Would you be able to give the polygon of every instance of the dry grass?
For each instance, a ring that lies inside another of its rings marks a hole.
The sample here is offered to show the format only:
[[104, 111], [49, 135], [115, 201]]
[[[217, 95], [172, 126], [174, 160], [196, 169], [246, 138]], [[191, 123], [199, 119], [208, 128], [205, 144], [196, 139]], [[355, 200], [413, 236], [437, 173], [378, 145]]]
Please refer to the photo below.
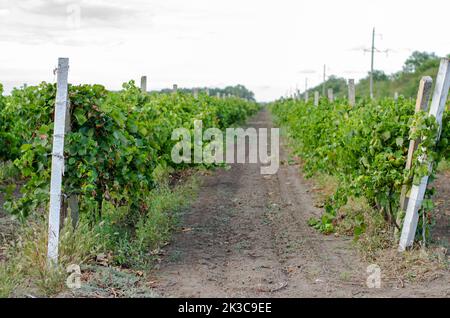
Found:
[[[340, 209], [337, 216], [337, 221], [336, 230], [339, 235], [354, 236], [354, 228], [360, 223], [364, 223], [365, 231], [355, 239], [355, 244], [361, 258], [368, 263], [375, 263], [381, 267], [386, 280], [399, 286], [409, 283], [429, 282], [447, 274], [450, 268], [447, 249], [441, 246], [428, 246], [426, 250], [417, 247], [404, 253], [397, 252], [397, 244], [394, 238], [394, 229], [386, 222], [381, 214], [371, 208], [363, 198], [350, 198], [347, 204]], [[320, 174], [312, 178], [316, 200], [321, 203], [330, 195], [334, 193], [338, 185], [337, 181], [334, 177]]]
[[5, 252], [4, 259], [0, 264], [0, 297], [22, 297], [29, 293], [41, 296], [50, 296], [58, 293], [65, 289], [65, 282], [67, 275], [65, 271], [66, 266], [73, 264], [81, 264], [86, 261], [102, 247], [102, 243], [98, 238], [94, 229], [92, 229], [86, 224], [81, 222], [74, 230], [69, 217], [60, 233], [59, 266], [48, 266], [47, 261], [47, 243], [48, 231], [47, 222], [40, 220], [31, 220], [17, 229], [18, 233], [17, 237], [4, 247]]
[[450, 161], [446, 160], [442, 160], [439, 164], [438, 169], [437, 167], [438, 172], [449, 172], [450, 170]]
[[136, 226], [136, 232], [133, 237], [123, 237], [121, 241], [127, 245], [116, 245], [115, 232], [111, 232], [111, 223], [106, 220], [91, 226], [85, 218], [80, 218], [79, 224], [74, 230], [70, 217], [65, 220], [64, 226], [60, 233], [59, 252], [59, 266], [49, 267], [47, 263], [47, 250], [48, 228], [47, 222], [40, 216], [32, 215], [26, 224], [15, 224], [15, 235], [5, 238], [0, 245], [0, 297], [51, 296], [57, 295], [67, 291], [66, 282], [68, 275], [66, 271], [67, 266], [74, 264], [81, 266], [94, 263], [98, 255], [108, 254], [114, 250], [121, 250], [125, 247], [132, 250], [124, 254], [129, 260], [134, 251], [146, 258], [151, 259], [149, 253], [160, 244], [164, 244], [168, 240], [177, 220], [169, 212], [177, 210], [189, 203], [190, 199], [194, 198], [197, 191], [197, 181], [195, 177], [188, 174], [180, 177], [173, 189], [166, 187], [159, 188], [149, 193], [147, 199], [148, 213], [142, 217]]
[[448, 276], [449, 265], [448, 264], [448, 258], [446, 255], [446, 250], [439, 247], [430, 247], [425, 250], [418, 248], [402, 253], [398, 252], [396, 247], [384, 249], [380, 249], [374, 257], [374, 262], [382, 268], [384, 280], [388, 282], [404, 287], [405, 282], [410, 284], [428, 282]]

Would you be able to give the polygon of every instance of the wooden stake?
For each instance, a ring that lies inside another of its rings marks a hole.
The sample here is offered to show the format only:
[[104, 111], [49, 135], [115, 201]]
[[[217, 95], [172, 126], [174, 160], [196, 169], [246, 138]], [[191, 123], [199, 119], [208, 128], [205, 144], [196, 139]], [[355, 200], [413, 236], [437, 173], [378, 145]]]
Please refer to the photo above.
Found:
[[62, 180], [64, 168], [64, 143], [66, 116], [68, 105], [68, 80], [69, 58], [59, 58], [58, 62], [57, 77], [57, 89], [55, 106], [53, 144], [51, 173], [50, 196], [49, 223], [48, 242], [47, 256], [49, 265], [58, 263], [58, 251], [60, 224], [60, 216], [62, 197]]
[[[422, 204], [428, 182], [429, 176], [424, 176], [419, 185], [413, 185], [411, 191], [410, 197], [407, 208], [402, 230], [399, 247], [399, 251], [404, 251], [413, 244], [418, 222], [418, 212]], [[441, 62], [436, 81], [436, 84], [432, 102], [429, 114], [434, 116], [441, 130], [442, 128], [442, 118], [448, 95], [450, 84], [450, 72], [449, 59], [445, 58], [441, 60]]]

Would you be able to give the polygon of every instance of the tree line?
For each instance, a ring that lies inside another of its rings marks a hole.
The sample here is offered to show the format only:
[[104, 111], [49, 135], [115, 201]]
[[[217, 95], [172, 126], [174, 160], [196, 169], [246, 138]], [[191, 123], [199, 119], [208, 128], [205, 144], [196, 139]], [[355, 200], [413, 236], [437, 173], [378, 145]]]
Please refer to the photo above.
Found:
[[[395, 73], [389, 75], [381, 70], [375, 70], [373, 75], [374, 81], [374, 98], [394, 97], [395, 91], [407, 98], [416, 96], [417, 92], [417, 86], [421, 78], [426, 75], [433, 76], [437, 73], [439, 66], [440, 58], [434, 53], [414, 51], [411, 56], [407, 58], [401, 70]], [[340, 97], [347, 96], [347, 79], [333, 75], [325, 82], [326, 89], [332, 88], [335, 96]], [[368, 98], [370, 95], [370, 71], [367, 76], [361, 79], [356, 86], [356, 93], [359, 98]], [[307, 90], [311, 92], [317, 91], [322, 92], [324, 83]], [[450, 54], [446, 56], [450, 57]]]

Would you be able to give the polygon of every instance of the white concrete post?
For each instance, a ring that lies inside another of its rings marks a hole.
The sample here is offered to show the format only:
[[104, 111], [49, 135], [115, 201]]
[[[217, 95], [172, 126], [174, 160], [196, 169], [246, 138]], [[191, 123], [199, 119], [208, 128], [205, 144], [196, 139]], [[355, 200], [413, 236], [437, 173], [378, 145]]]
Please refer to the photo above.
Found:
[[[413, 244], [418, 222], [418, 212], [422, 204], [428, 182], [429, 176], [425, 176], [421, 181], [419, 185], [413, 185], [411, 191], [402, 230], [399, 247], [399, 251], [404, 251]], [[435, 89], [429, 114], [435, 116], [437, 122], [441, 130], [442, 128], [442, 118], [448, 95], [450, 84], [450, 60], [444, 57], [441, 61], [436, 81]]]
[[348, 84], [348, 95], [349, 105], [353, 107], [355, 105], [356, 101], [355, 87], [355, 83], [354, 79], [349, 79]]
[[308, 91], [305, 91], [304, 96], [306, 104], [309, 100], [309, 96]]
[[173, 84], [173, 93], [176, 94], [178, 90], [178, 85], [177, 84]]
[[198, 88], [194, 88], [193, 91], [193, 95], [195, 99], [198, 99], [199, 93], [199, 92]]
[[319, 102], [320, 96], [318, 91], [316, 91], [314, 95], [314, 106], [319, 106]]
[[333, 90], [334, 89], [330, 88], [328, 90], [328, 98], [330, 102], [333, 102], [334, 100]]
[[49, 222], [48, 243], [47, 257], [49, 264], [57, 264], [58, 260], [58, 249], [60, 225], [60, 215], [62, 199], [62, 179], [64, 171], [64, 142], [66, 118], [66, 114], [68, 106], [68, 80], [69, 58], [59, 58], [58, 62], [57, 77], [57, 89], [55, 107], [53, 143], [51, 173], [50, 196]]
[[147, 76], [142, 76], [141, 79], [141, 91], [145, 93], [147, 92]]
[[[432, 77], [426, 76], [421, 79], [419, 86], [418, 92], [415, 109], [416, 113], [420, 111], [427, 111], [430, 98], [431, 94], [432, 84]], [[417, 149], [417, 145], [421, 140], [410, 140], [409, 151], [408, 150], [407, 160], [405, 168], [406, 170], [410, 170], [412, 168], [413, 158], [414, 153]], [[400, 207], [403, 211], [407, 203], [406, 197], [406, 193], [408, 189], [407, 189], [405, 185], [402, 189], [401, 199], [400, 203]]]
[[397, 101], [399, 97], [399, 93], [397, 92], [395, 92], [394, 95], [394, 100]]

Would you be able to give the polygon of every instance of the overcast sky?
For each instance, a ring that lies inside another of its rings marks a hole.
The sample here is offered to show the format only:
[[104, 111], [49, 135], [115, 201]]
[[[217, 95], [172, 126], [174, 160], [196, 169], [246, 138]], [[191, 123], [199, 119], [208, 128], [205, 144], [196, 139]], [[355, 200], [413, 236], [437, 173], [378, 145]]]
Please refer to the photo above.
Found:
[[100, 83], [111, 89], [119, 89], [124, 82], [147, 74], [150, 90], [171, 87], [175, 82], [181, 87], [204, 86], [220, 86], [243, 84], [255, 92], [259, 101], [276, 99], [295, 87], [304, 89], [306, 76], [310, 85], [321, 83], [323, 64], [327, 64], [329, 74], [358, 79], [366, 75], [370, 66], [370, 54], [363, 51], [370, 48], [372, 27], [377, 29], [376, 46], [381, 52], [389, 48], [389, 53], [376, 53], [375, 68], [390, 73], [399, 70], [413, 50], [430, 51], [442, 56], [450, 53], [450, 1], [446, 0], [338, 0], [160, 0], [98, 0], [94, 1], [72, 0], [0, 0], [0, 79], [7, 91], [24, 83], [35, 84], [41, 81], [54, 81], [53, 70], [59, 57], [70, 57], [70, 83]]

